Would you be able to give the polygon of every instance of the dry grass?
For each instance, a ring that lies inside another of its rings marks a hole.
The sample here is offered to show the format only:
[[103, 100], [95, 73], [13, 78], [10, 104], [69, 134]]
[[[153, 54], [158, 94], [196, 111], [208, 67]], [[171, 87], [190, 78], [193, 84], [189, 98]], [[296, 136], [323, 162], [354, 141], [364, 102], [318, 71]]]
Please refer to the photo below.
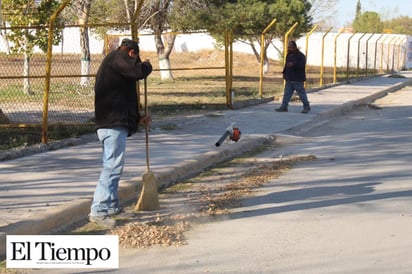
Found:
[[[234, 53], [233, 60], [233, 84], [231, 89], [234, 93], [234, 100], [230, 101], [229, 96], [226, 92], [225, 62], [224, 50], [205, 50], [196, 52], [173, 52], [170, 57], [174, 80], [161, 80], [159, 69], [159, 61], [156, 52], [141, 52], [141, 59], [150, 59], [154, 69], [153, 73], [148, 77], [148, 105], [151, 116], [159, 118], [177, 114], [181, 115], [206, 112], [218, 109], [226, 109], [233, 102], [235, 108], [246, 106], [264, 99], [273, 98], [277, 99], [283, 95], [283, 81], [281, 77], [281, 64], [276, 61], [270, 61], [270, 70], [263, 78], [263, 88], [260, 94], [259, 63], [254, 55], [242, 53]], [[103, 58], [103, 54], [91, 56], [90, 73], [90, 85], [86, 87], [80, 87], [80, 55], [54, 53], [52, 60], [50, 91], [48, 101], [48, 124], [70, 124], [75, 137], [77, 133], [77, 125], [85, 125], [93, 121], [94, 105], [94, 76]], [[34, 55], [31, 60], [31, 74], [34, 78], [30, 79], [32, 87], [33, 95], [24, 95], [22, 87], [23, 79], [21, 78], [23, 65], [22, 57], [0, 54], [0, 103], [0, 108], [6, 117], [3, 121], [8, 121], [12, 124], [40, 125], [43, 117], [46, 59], [44, 55]], [[30, 131], [24, 132], [10, 130], [0, 136], [0, 140], [7, 144], [5, 149], [26, 144], [30, 145], [41, 142], [38, 133], [34, 134]], [[307, 88], [316, 87], [319, 83], [319, 68], [313, 67], [308, 67]], [[332, 69], [324, 68], [324, 84], [332, 83]], [[144, 102], [143, 90], [140, 88], [142, 111]]]
[[[158, 57], [155, 52], [141, 52], [141, 59], [150, 59], [154, 69], [153, 73], [148, 77], [148, 104], [153, 115], [167, 115], [184, 111], [196, 111], [219, 108], [227, 108], [228, 101], [226, 91], [225, 62], [224, 50], [203, 50], [196, 52], [173, 52], [170, 57], [173, 80], [161, 80]], [[88, 88], [80, 88], [80, 55], [54, 53], [52, 60], [52, 74], [49, 104], [49, 110], [56, 111], [74, 111], [85, 110], [94, 111], [93, 94], [94, 76], [104, 56], [100, 55], [92, 55], [90, 64], [91, 82]], [[270, 70], [263, 78], [262, 93], [259, 93], [260, 79], [259, 63], [254, 55], [235, 52], [233, 58], [233, 79], [232, 90], [235, 96], [234, 103], [241, 103], [256, 99], [275, 97], [280, 97], [283, 92], [283, 81], [281, 77], [282, 64], [277, 61], [270, 61]], [[21, 77], [23, 65], [22, 57], [14, 56], [0, 55], [0, 76], [7, 77], [0, 81], [1, 101], [6, 102], [19, 112], [27, 112], [24, 102], [38, 104], [37, 109], [41, 112], [43, 104], [45, 65], [45, 55], [34, 55], [31, 60], [31, 75], [38, 78], [31, 79], [34, 95], [29, 96], [22, 93], [22, 78], [14, 79], [12, 77]], [[315, 87], [319, 85], [319, 68], [313, 67], [308, 67], [308, 77], [307, 84], [308, 88]], [[332, 83], [332, 70], [325, 67], [325, 84]], [[33, 111], [33, 105], [29, 110]]]
[[[149, 106], [157, 106], [184, 106], [190, 105], [195, 108], [201, 105], [226, 104], [225, 56], [223, 50], [204, 50], [196, 52], [173, 52], [170, 57], [173, 79], [166, 81], [160, 79], [158, 55], [154, 52], [141, 52], [142, 59], [150, 59], [154, 69], [148, 80]], [[270, 61], [270, 72], [264, 75], [262, 94], [259, 94], [259, 65], [254, 55], [242, 53], [234, 53], [233, 60], [233, 90], [238, 101], [242, 101], [255, 98], [277, 96], [281, 96], [283, 83], [281, 76], [281, 64], [277, 61]], [[91, 59], [91, 84], [88, 97], [81, 97], [75, 92], [78, 88], [80, 69], [80, 55], [60, 54], [56, 53], [53, 57], [52, 62], [51, 96], [57, 98], [53, 103], [57, 104], [76, 105], [78, 101], [92, 109], [92, 101], [94, 76], [103, 58], [103, 55], [93, 55]], [[0, 60], [0, 76], [12, 78], [2, 80], [0, 87], [5, 88], [14, 88], [16, 93], [20, 95], [20, 102], [26, 102], [21, 93], [21, 79], [11, 79], [16, 76], [20, 77], [22, 73], [22, 57], [1, 55]], [[31, 75], [40, 78], [32, 79], [35, 93], [41, 95], [44, 90], [45, 59], [44, 55], [35, 55], [31, 60]], [[309, 87], [316, 86], [319, 82], [319, 68], [308, 67], [308, 79], [307, 83]], [[331, 83], [331, 69], [325, 69], [325, 83]], [[66, 100], [61, 100], [61, 93], [67, 93]], [[70, 103], [69, 99], [75, 101]]]

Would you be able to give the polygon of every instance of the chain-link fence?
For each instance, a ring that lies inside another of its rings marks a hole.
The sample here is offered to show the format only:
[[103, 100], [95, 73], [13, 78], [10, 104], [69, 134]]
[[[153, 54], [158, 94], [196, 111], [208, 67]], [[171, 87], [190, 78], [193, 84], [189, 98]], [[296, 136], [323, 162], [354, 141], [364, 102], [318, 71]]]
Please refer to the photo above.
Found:
[[[0, 120], [2, 130], [0, 136], [2, 150], [41, 142], [44, 131], [44, 121], [47, 121], [47, 141], [76, 136], [93, 131], [94, 103], [94, 77], [103, 58], [111, 50], [116, 49], [123, 38], [131, 36], [126, 34], [112, 34], [100, 39], [93, 35], [93, 28], [89, 27], [90, 39], [90, 59], [83, 61], [80, 46], [80, 32], [78, 26], [64, 28], [62, 42], [54, 47], [51, 61], [50, 88], [45, 102], [45, 73], [47, 62], [47, 55], [38, 49], [28, 60], [21, 54], [16, 54], [6, 48], [0, 56], [1, 71], [0, 98], [1, 115]], [[185, 111], [197, 111], [227, 108], [227, 85], [225, 48], [214, 45], [211, 37], [204, 33], [192, 33], [188, 34], [176, 34], [175, 46], [169, 57], [170, 69], [166, 69], [171, 78], [163, 79], [162, 73], [166, 70], [159, 68], [162, 61], [156, 51], [154, 35], [140, 35], [140, 55], [142, 59], [150, 59], [154, 69], [148, 80], [148, 103], [152, 116], [158, 116], [179, 114]], [[238, 102], [257, 98], [259, 62], [248, 54], [234, 52], [234, 84], [233, 88], [236, 92], [236, 98]], [[270, 87], [264, 96], [273, 96], [273, 91]], [[3, 44], [7, 44], [7, 36], [3, 36]], [[84, 71], [85, 61], [88, 68], [86, 75]], [[206, 39], [205, 44], [199, 43], [200, 39]], [[141, 91], [141, 102], [143, 102], [143, 91]], [[4, 29], [4, 34], [10, 29]]]
[[[80, 26], [64, 27], [61, 41], [58, 46], [53, 46], [50, 76], [50, 87], [46, 95], [47, 55], [37, 48], [30, 58], [14, 53], [7, 35], [13, 29], [1, 28], [0, 45], [0, 150], [39, 143], [47, 132], [48, 141], [77, 136], [94, 131], [93, 125], [94, 111], [94, 77], [103, 58], [111, 50], [116, 49], [123, 38], [131, 36], [127, 33], [111, 33], [99, 39], [93, 26], [88, 26], [90, 58], [85, 61], [80, 44]], [[228, 48], [218, 42], [207, 33], [169, 33], [174, 36], [173, 49], [168, 59], [171, 68], [164, 69], [164, 57], [158, 54], [155, 35], [141, 33], [139, 37], [140, 55], [142, 59], [150, 59], [154, 69], [148, 80], [148, 103], [152, 116], [173, 115], [188, 111], [198, 111], [214, 109], [225, 109], [229, 106], [240, 106], [246, 102], [277, 98], [282, 95], [283, 83], [281, 72], [283, 48], [281, 43], [274, 41], [268, 51], [269, 69], [261, 80], [259, 74], [261, 70], [259, 58], [244, 42], [236, 42]], [[326, 85], [335, 82], [336, 68], [329, 60], [324, 67], [320, 64], [308, 64], [307, 69], [308, 78], [307, 82], [308, 88], [318, 87], [320, 74], [322, 71], [322, 84]], [[382, 44], [381, 50], [385, 57], [375, 54], [369, 56], [369, 65], [384, 58], [393, 58], [385, 63], [401, 65], [402, 47]], [[349, 78], [364, 76], [357, 71], [358, 62], [347, 67], [343, 66], [338, 67], [338, 80], [347, 80], [349, 68], [352, 73]], [[316, 47], [300, 48], [308, 54], [308, 60], [312, 60], [320, 50]], [[325, 47], [332, 49], [335, 41], [329, 38]], [[393, 66], [382, 66], [383, 70], [393, 69]], [[369, 69], [369, 75], [376, 73], [377, 69]], [[380, 52], [377, 46], [375, 52]]]
[[[29, 145], [41, 142], [43, 131], [47, 130], [50, 140], [72, 137], [92, 131], [93, 105], [93, 77], [88, 85], [80, 85], [80, 76], [81, 58], [80, 53], [61, 53], [57, 51], [53, 54], [51, 64], [51, 72], [50, 89], [47, 105], [45, 101], [45, 71], [47, 62], [46, 54], [36, 49], [32, 56], [27, 57], [22, 54], [17, 54], [7, 48], [0, 55], [1, 70], [0, 75], [1, 82], [0, 86], [1, 132], [0, 137], [2, 150], [13, 147]], [[91, 73], [95, 73], [98, 65], [98, 61], [91, 64]], [[7, 36], [3, 36], [3, 44], [8, 44]], [[45, 129], [43, 122], [47, 118], [47, 128]], [[1, 33], [7, 33], [8, 29]], [[101, 53], [99, 59], [101, 60]]]

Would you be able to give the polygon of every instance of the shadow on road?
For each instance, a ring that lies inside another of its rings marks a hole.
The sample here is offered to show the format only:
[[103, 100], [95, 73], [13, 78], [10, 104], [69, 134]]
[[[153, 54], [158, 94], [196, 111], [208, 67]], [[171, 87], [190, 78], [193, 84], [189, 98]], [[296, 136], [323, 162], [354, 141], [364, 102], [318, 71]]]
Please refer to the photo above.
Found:
[[[312, 209], [316, 208], [329, 207], [340, 205], [350, 204], [395, 198], [412, 196], [412, 190], [399, 191], [382, 193], [371, 194], [374, 190], [374, 186], [381, 183], [364, 183], [349, 186], [329, 187], [323, 187], [307, 188], [295, 190], [272, 193], [262, 196], [248, 198], [242, 201], [242, 205], [256, 206], [266, 204], [281, 203], [295, 201], [295, 203], [291, 204], [276, 206], [262, 208], [250, 210], [246, 209], [229, 215], [231, 219], [247, 218], [265, 215]], [[337, 194], [356, 195], [351, 197], [327, 199], [318, 201], [298, 202], [312, 198], [319, 197], [326, 197]]]

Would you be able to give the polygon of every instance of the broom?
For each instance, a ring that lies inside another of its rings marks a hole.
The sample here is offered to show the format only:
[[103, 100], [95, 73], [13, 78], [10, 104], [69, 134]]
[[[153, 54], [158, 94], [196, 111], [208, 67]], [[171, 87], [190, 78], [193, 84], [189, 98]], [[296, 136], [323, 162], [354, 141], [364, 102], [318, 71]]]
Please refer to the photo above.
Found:
[[[149, 162], [149, 123], [145, 123], [146, 151], [146, 170], [142, 177], [143, 181], [143, 185], [141, 193], [137, 203], [135, 207], [135, 211], [151, 211], [159, 209], [159, 201], [158, 197], [157, 184], [155, 175], [151, 172]], [[148, 117], [147, 89], [147, 80], [145, 77], [144, 82], [144, 96], [145, 112], [145, 116]]]

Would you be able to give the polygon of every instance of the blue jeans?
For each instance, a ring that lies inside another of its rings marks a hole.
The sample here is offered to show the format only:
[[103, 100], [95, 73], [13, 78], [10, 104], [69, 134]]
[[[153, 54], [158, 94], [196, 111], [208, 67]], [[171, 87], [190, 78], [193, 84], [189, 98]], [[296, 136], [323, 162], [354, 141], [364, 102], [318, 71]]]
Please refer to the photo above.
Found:
[[286, 108], [287, 107], [292, 96], [295, 89], [299, 97], [303, 104], [304, 109], [305, 108], [309, 108], [310, 106], [304, 86], [304, 82], [288, 81], [286, 81], [286, 84], [284, 90], [284, 94], [281, 107]]
[[123, 171], [126, 145], [126, 141], [128, 133], [127, 129], [123, 127], [97, 129], [97, 134], [99, 139], [102, 144], [103, 154], [103, 165], [98, 183], [95, 189], [90, 215], [93, 216], [104, 216], [117, 211], [120, 207], [118, 192], [118, 187], [120, 178]]

